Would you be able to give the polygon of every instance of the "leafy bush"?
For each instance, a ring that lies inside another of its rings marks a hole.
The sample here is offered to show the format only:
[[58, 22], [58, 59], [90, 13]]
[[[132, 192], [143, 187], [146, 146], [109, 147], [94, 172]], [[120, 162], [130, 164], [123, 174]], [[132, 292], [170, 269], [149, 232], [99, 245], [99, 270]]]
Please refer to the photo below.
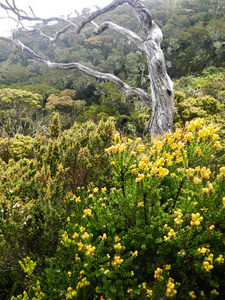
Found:
[[[111, 162], [111, 187], [93, 183], [86, 187], [77, 187], [75, 191], [65, 190], [65, 179], [66, 169], [60, 164], [55, 174], [51, 179], [51, 166], [34, 176], [39, 178], [39, 185], [43, 184], [45, 188], [39, 187], [38, 206], [33, 202], [29, 213], [33, 226], [23, 226], [23, 243], [26, 237], [25, 230], [34, 236], [36, 229], [34, 219], [47, 229], [42, 236], [45, 246], [41, 251], [21, 253], [19, 258], [25, 271], [30, 268], [32, 272], [25, 283], [24, 292], [18, 299], [25, 299], [26, 293], [30, 298], [37, 299], [144, 299], [148, 297], [154, 299], [165, 299], [169, 298], [184, 299], [213, 299], [224, 295], [224, 281], [225, 229], [223, 220], [225, 215], [225, 167], [214, 163], [217, 153], [221, 147], [219, 142], [218, 129], [211, 125], [205, 125], [201, 118], [187, 123], [185, 129], [178, 129], [172, 134], [166, 134], [163, 138], [155, 139], [152, 144], [143, 144], [139, 137], [135, 142], [130, 139], [121, 141], [119, 134], [115, 134], [115, 143], [105, 150]], [[6, 227], [8, 234], [14, 235], [23, 220], [18, 222], [20, 207], [10, 207], [9, 203], [20, 203], [8, 192], [3, 203], [8, 203], [8, 210], [12, 211], [12, 215], [6, 218], [5, 205], [2, 220], [5, 227], [2, 237], [2, 243], [7, 247]], [[54, 230], [49, 228], [55, 228], [55, 247], [53, 247], [52, 238]], [[42, 216], [38, 214], [42, 208]]]

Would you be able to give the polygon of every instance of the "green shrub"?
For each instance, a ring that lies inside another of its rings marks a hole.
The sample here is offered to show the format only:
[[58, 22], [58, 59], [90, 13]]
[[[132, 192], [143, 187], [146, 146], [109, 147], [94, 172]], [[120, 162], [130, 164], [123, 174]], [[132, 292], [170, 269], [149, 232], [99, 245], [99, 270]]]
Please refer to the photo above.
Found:
[[[201, 118], [186, 124], [185, 130], [178, 129], [172, 134], [166, 134], [163, 138], [155, 139], [151, 145], [142, 143], [141, 139], [120, 141], [120, 136], [116, 133], [114, 145], [105, 150], [110, 159], [113, 176], [111, 189], [97, 185], [87, 189], [78, 187], [73, 195], [67, 194], [71, 199], [70, 210], [67, 214], [66, 222], [61, 225], [60, 238], [55, 254], [47, 257], [41, 271], [37, 272], [35, 279], [40, 282], [41, 290], [47, 299], [145, 299], [149, 297], [153, 299], [165, 299], [169, 298], [184, 299], [214, 299], [225, 290], [224, 280], [225, 230], [223, 219], [225, 215], [225, 166], [215, 165], [216, 152], [221, 148], [216, 128], [212, 125], [205, 125]], [[65, 200], [60, 206], [65, 207]]]

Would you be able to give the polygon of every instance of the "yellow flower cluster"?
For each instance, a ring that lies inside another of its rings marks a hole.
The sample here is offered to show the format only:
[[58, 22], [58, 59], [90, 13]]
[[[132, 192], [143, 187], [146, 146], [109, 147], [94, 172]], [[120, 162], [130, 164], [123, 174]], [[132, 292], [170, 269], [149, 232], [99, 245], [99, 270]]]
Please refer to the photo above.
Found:
[[105, 152], [110, 154], [113, 153], [123, 153], [126, 149], [126, 144], [124, 143], [121, 144], [119, 143], [115, 145], [113, 145], [110, 147], [106, 149], [105, 148]]
[[207, 272], [209, 272], [212, 268], [213, 270], [213, 265], [208, 262], [209, 261], [204, 261], [203, 264], [203, 266], [206, 271]]
[[196, 299], [196, 295], [195, 295], [194, 291], [189, 292], [189, 296], [193, 299]]
[[167, 241], [168, 241], [172, 238], [175, 237], [176, 233], [173, 229], [170, 229], [168, 233], [168, 236], [164, 236], [164, 240]]
[[138, 178], [135, 179], [136, 183], [138, 183], [142, 181], [145, 177], [145, 175], [143, 174], [138, 174]]
[[148, 296], [152, 297], [151, 296], [153, 295], [153, 291], [151, 289], [147, 289], [146, 291]]
[[103, 241], [107, 240], [107, 236], [105, 232], [101, 237], [100, 235], [101, 240]]
[[192, 226], [196, 226], [200, 225], [200, 224], [203, 219], [202, 215], [201, 217], [199, 213], [192, 213], [191, 217], [192, 221], [191, 219], [191, 224]]
[[178, 210], [174, 212], [174, 214], [176, 218], [174, 220], [175, 224], [179, 225], [183, 223], [182, 216], [184, 215], [181, 213], [181, 209], [178, 209]]
[[166, 295], [167, 297], [171, 297], [171, 298], [177, 293], [177, 289], [176, 291], [175, 288], [174, 279], [173, 279], [170, 277], [167, 284]]
[[115, 242], [118, 242], [122, 239], [118, 236], [115, 237]]
[[77, 294], [78, 293], [71, 288], [73, 287], [68, 287], [67, 291], [67, 295], [66, 300], [74, 298]]
[[82, 250], [84, 246], [82, 242], [78, 242], [80, 243], [77, 243], [79, 251], [81, 251]]
[[199, 248], [197, 250], [199, 255], [200, 254], [208, 254], [206, 253], [210, 252], [210, 250], [204, 247]]
[[87, 255], [89, 255], [93, 254], [94, 250], [95, 252], [96, 247], [91, 245], [87, 245], [86, 248], [87, 251], [86, 252]]
[[90, 209], [85, 209], [83, 212], [85, 216], [91, 216], [92, 210]]
[[162, 276], [163, 270], [162, 269], [158, 267], [155, 271], [154, 278], [155, 278], [159, 281], [161, 281], [165, 278]]
[[114, 248], [117, 250], [121, 250], [122, 248], [121, 243], [116, 243], [118, 244], [114, 245]]
[[85, 277], [80, 281], [82, 282], [78, 282], [77, 287], [76, 286], [77, 290], [78, 290], [82, 288], [83, 287], [91, 285], [90, 284], [90, 282], [88, 282], [86, 277]]
[[131, 252], [133, 257], [137, 257], [138, 255], [138, 251], [136, 250], [133, 252]]
[[219, 264], [223, 264], [224, 263], [224, 259], [223, 255], [219, 255], [218, 259], [217, 257], [216, 260]]
[[204, 180], [206, 180], [210, 178], [211, 171], [205, 167], [204, 167], [200, 170], [201, 178]]
[[221, 167], [220, 170], [220, 175], [223, 177], [221, 178], [225, 178], [225, 167]]
[[91, 236], [86, 232], [82, 235], [82, 239], [84, 239], [84, 240], [89, 238]]
[[187, 127], [188, 132], [189, 131], [193, 131], [201, 129], [204, 122], [204, 119], [202, 119], [198, 118], [198, 119], [193, 120], [189, 122], [186, 122], [185, 127]]
[[207, 126], [203, 126], [201, 130], [199, 130], [198, 134], [200, 138], [203, 138], [213, 136], [219, 129], [220, 128], [216, 128], [211, 124], [209, 125], [206, 127]]
[[165, 270], [168, 271], [171, 269], [171, 265], [165, 265]]
[[225, 208], [225, 197], [223, 197], [222, 200], [223, 204], [223, 208]]
[[119, 265], [123, 263], [123, 259], [121, 258], [119, 257], [121, 256], [114, 256], [114, 260], [113, 265], [115, 266]]

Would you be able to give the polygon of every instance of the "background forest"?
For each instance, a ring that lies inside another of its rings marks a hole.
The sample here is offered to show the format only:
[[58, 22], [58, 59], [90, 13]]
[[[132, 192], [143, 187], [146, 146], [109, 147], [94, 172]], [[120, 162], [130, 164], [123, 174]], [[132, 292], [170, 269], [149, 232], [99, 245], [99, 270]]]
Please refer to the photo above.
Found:
[[[103, 82], [76, 71], [51, 70], [1, 41], [0, 50], [0, 299], [81, 299], [122, 299], [224, 299], [225, 253], [225, 229], [224, 225], [225, 209], [225, 56], [225, 0], [146, 0], [146, 4], [165, 35], [162, 46], [165, 55], [168, 72], [174, 82], [175, 106], [176, 110], [174, 132], [152, 141], [142, 133], [151, 113], [136, 97], [128, 96], [110, 82]], [[108, 31], [94, 37], [92, 27], [86, 27], [79, 36], [67, 31], [56, 43], [50, 44], [35, 32], [19, 32], [21, 40], [32, 49], [56, 62], [70, 62], [77, 61], [100, 71], [113, 73], [130, 84], [143, 88], [150, 93], [147, 65], [142, 53], [116, 33]], [[136, 32], [140, 28], [131, 10], [124, 6], [107, 15], [107, 20], [111, 20]], [[41, 27], [49, 35], [53, 35], [59, 24]], [[84, 9], [77, 20], [90, 13], [90, 9]]]

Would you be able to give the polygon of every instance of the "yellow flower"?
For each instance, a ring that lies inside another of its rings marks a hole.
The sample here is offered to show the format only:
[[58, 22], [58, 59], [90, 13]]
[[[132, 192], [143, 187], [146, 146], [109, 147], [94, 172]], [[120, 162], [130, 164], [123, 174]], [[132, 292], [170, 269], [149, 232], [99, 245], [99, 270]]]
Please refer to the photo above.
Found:
[[225, 208], [225, 197], [223, 197], [222, 200], [223, 204], [223, 208]]
[[88, 239], [90, 236], [86, 231], [82, 236], [82, 239]]
[[140, 207], [144, 207], [144, 202], [142, 201], [138, 203], [137, 206]]
[[118, 244], [114, 245], [114, 248], [117, 250], [121, 250], [122, 248], [121, 243], [116, 243]]
[[136, 156], [137, 154], [137, 152], [133, 151], [131, 151], [130, 155], [132, 156]]
[[123, 259], [120, 258], [120, 256], [114, 256], [114, 260], [113, 265], [117, 266], [118, 265], [122, 264], [123, 263]]
[[165, 278], [162, 276], [161, 276], [163, 272], [163, 270], [162, 269], [158, 267], [155, 271], [154, 278], [155, 278], [160, 281], [161, 281]]
[[212, 269], [213, 269], [213, 265], [209, 264], [209, 262], [208, 261], [204, 261], [203, 264], [204, 269], [208, 272]]
[[98, 188], [96, 186], [93, 190], [94, 193], [98, 193]]
[[135, 179], [136, 183], [138, 183], [143, 180], [145, 176], [142, 174], [138, 174], [138, 178]]
[[115, 143], [116, 142], [120, 142], [120, 134], [117, 132], [114, 136]]
[[133, 140], [129, 139], [128, 138], [128, 143], [130, 146], [133, 142]]
[[158, 171], [159, 173], [159, 175], [160, 177], [164, 177], [168, 175], [169, 174], [169, 170], [165, 168], [159, 167]]
[[128, 289], [127, 292], [128, 293], [132, 293], [132, 289]]
[[184, 139], [185, 137], [186, 141], [189, 141], [193, 139], [193, 135], [192, 132], [187, 132], [189, 133], [185, 134]]
[[225, 178], [225, 167], [221, 167], [219, 171], [220, 171], [220, 175]]
[[136, 144], [139, 144], [142, 140], [142, 138], [137, 138], [136, 140]]
[[138, 251], [136, 249], [132, 254], [133, 257], [137, 257], [138, 255]]
[[207, 195], [209, 193], [209, 189], [207, 188], [203, 188], [202, 190], [202, 194], [205, 195]]
[[91, 215], [92, 211], [91, 209], [86, 209], [83, 211], [84, 215], [89, 216]]
[[171, 265], [165, 265], [165, 270], [168, 271], [171, 269]]
[[76, 231], [73, 235], [73, 237], [75, 240], [78, 236], [79, 238], [79, 235]]
[[82, 250], [84, 246], [82, 242], [77, 243], [78, 246], [80, 251]]
[[171, 147], [174, 151], [177, 147], [177, 144], [173, 143], [171, 146]]
[[207, 167], [204, 167], [200, 170], [201, 178], [204, 179], [209, 179], [210, 177], [211, 172], [210, 169], [205, 168]]
[[216, 260], [217, 262], [221, 264], [225, 263], [224, 262], [224, 258], [223, 255], [219, 255], [218, 259], [217, 257]]
[[144, 150], [144, 145], [143, 144], [139, 144], [136, 149], [138, 153], [139, 152], [140, 152]]
[[146, 290], [148, 291], [146, 291], [149, 297], [150, 296], [151, 297], [153, 293], [153, 291], [149, 289]]
[[174, 237], [176, 235], [176, 231], [175, 233], [173, 229], [170, 229], [168, 233], [169, 238], [170, 237]]
[[105, 273], [103, 274], [108, 275], [110, 271], [108, 269], [103, 272]]
[[144, 161], [140, 161], [138, 165], [138, 168], [141, 170], [145, 168], [146, 164]]
[[189, 295], [192, 299], [196, 299], [196, 295], [195, 295], [194, 291], [191, 291], [189, 294]]
[[201, 178], [200, 180], [196, 175], [193, 180], [195, 184], [198, 184], [202, 182]]
[[209, 257], [208, 255], [207, 261], [213, 262], [213, 257], [215, 256], [211, 253], [210, 255], [209, 253]]
[[179, 149], [185, 148], [184, 147], [184, 142], [183, 144], [180, 140], [177, 145]]
[[219, 150], [223, 148], [222, 147], [219, 141], [216, 141], [214, 144], [214, 148]]
[[86, 248], [87, 251], [86, 252], [87, 255], [90, 255], [95, 251], [96, 247], [91, 245], [87, 245]]
[[209, 230], [213, 230], [215, 227], [216, 226], [212, 225], [209, 227]]
[[89, 196], [89, 198], [93, 198], [93, 194], [89, 194], [88, 198]]
[[212, 141], [214, 141], [214, 142], [219, 140], [220, 138], [218, 134], [214, 134], [212, 137]]
[[196, 225], [195, 226], [201, 225], [200, 224], [200, 223], [203, 219], [202, 215], [201, 217], [199, 213], [194, 213], [196, 214], [192, 213], [191, 218], [192, 218], [191, 223], [192, 226]]
[[122, 239], [118, 236], [115, 237], [115, 242], [118, 242]]
[[67, 271], [69, 272], [67, 273], [70, 278], [72, 274], [71, 271]]
[[107, 238], [107, 236], [105, 232], [102, 237], [99, 237], [103, 240], [101, 241], [105, 241]]
[[101, 189], [102, 194], [103, 193], [107, 191], [107, 188], [105, 187]]
[[200, 155], [201, 153], [201, 149], [198, 145], [195, 150], [195, 154], [196, 154]]
[[80, 229], [81, 232], [84, 232], [86, 229], [86, 227], [81, 226]]
[[74, 199], [76, 203], [80, 203], [81, 201], [80, 197], [76, 197], [74, 194]]
[[180, 129], [176, 129], [176, 130], [173, 136], [174, 136], [175, 139], [180, 140], [181, 138], [181, 130]]
[[210, 250], [204, 247], [199, 248], [197, 250], [199, 255], [200, 254], [205, 254], [209, 252]]
[[171, 298], [177, 293], [177, 289], [176, 291], [175, 288], [174, 279], [173, 279], [170, 277], [167, 284], [166, 295], [167, 297], [171, 297]]

